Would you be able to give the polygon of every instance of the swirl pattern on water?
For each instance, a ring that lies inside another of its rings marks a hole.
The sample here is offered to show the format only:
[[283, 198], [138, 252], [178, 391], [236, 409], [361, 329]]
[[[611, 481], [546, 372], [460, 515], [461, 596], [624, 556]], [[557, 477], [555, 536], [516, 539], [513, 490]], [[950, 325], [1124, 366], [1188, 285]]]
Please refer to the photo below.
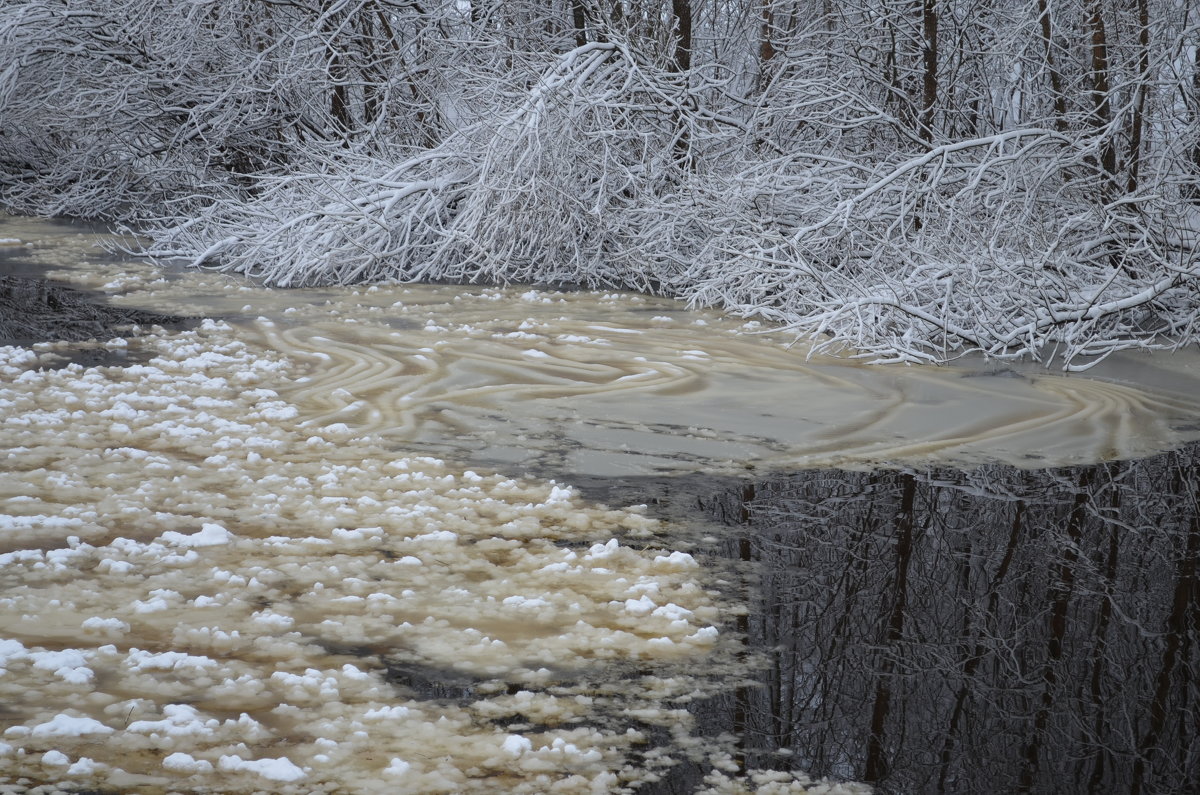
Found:
[[245, 328], [261, 344], [312, 363], [308, 375], [294, 385], [287, 398], [304, 409], [313, 428], [336, 422], [410, 447], [413, 442], [464, 462], [523, 466], [540, 471], [624, 474], [753, 466], [863, 465], [880, 462], [999, 460], [1025, 466], [1098, 460], [1142, 454], [1177, 444], [1200, 404], [1183, 393], [1151, 392], [1099, 380], [1003, 370], [863, 366], [842, 360], [815, 359], [729, 319], [686, 311], [671, 302], [632, 296], [490, 290], [471, 294], [442, 287], [396, 288], [319, 295], [326, 303], [267, 314]]

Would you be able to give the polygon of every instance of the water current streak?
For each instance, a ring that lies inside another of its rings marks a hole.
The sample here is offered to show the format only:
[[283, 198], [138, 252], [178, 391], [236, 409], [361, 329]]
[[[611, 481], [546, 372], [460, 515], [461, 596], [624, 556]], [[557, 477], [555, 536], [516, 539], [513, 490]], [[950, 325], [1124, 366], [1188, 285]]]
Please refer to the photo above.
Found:
[[594, 296], [566, 295], [549, 305], [521, 302], [516, 307], [479, 296], [445, 296], [412, 288], [390, 295], [381, 287], [370, 306], [361, 297], [343, 296], [329, 311], [246, 324], [243, 332], [263, 346], [309, 363], [308, 373], [286, 394], [314, 427], [335, 422], [406, 445], [416, 442], [466, 464], [513, 465], [536, 471], [617, 475], [741, 468], [748, 462], [762, 468], [904, 462], [999, 460], [1023, 467], [1110, 459], [1153, 452], [1179, 443], [1185, 436], [1174, 430], [1200, 411], [1200, 403], [1186, 394], [1145, 391], [1109, 382], [1038, 374], [1010, 377], [964, 370], [866, 367], [826, 358], [807, 360], [801, 353], [730, 327], [698, 327], [616, 305], [604, 310]]

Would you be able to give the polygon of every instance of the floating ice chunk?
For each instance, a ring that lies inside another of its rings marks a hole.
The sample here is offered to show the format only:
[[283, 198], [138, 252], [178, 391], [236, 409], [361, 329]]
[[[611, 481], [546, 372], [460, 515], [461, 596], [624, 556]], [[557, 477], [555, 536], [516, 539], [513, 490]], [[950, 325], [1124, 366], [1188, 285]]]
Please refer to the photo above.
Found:
[[130, 723], [125, 729], [131, 733], [158, 734], [165, 736], [181, 736], [210, 735], [220, 724], [214, 717], [204, 721], [196, 709], [190, 705], [176, 704], [168, 704], [163, 707], [164, 719], [155, 721], [141, 720]]
[[364, 718], [369, 720], [378, 719], [397, 719], [406, 717], [410, 714], [411, 710], [407, 707], [400, 705], [395, 705], [391, 706], [386, 706], [375, 709], [367, 710], [364, 714]]
[[198, 673], [202, 669], [216, 667], [218, 663], [214, 659], [204, 656], [198, 656], [176, 651], [155, 653], [133, 648], [128, 652], [125, 664], [133, 670], [142, 671], [148, 670], [171, 671], [182, 673], [190, 670], [194, 673]]
[[29, 657], [35, 668], [52, 672], [57, 676], [72, 684], [84, 684], [92, 681], [95, 673], [86, 664], [86, 657], [82, 651], [74, 649], [65, 649], [58, 651], [42, 651], [29, 653]]
[[243, 771], [252, 772], [271, 780], [288, 782], [300, 780], [306, 776], [304, 771], [286, 758], [270, 758], [255, 760], [245, 760], [235, 755], [224, 755], [220, 757], [218, 766], [221, 771]]
[[33, 727], [30, 734], [35, 738], [60, 737], [73, 737], [96, 734], [111, 734], [115, 730], [94, 719], [87, 717], [76, 717], [61, 712], [51, 720]]
[[105, 573], [110, 573], [116, 575], [123, 575], [127, 574], [135, 568], [134, 564], [130, 562], [117, 560], [110, 558], [106, 558], [99, 561], [96, 568], [98, 572]]
[[569, 502], [573, 495], [573, 489], [570, 487], [561, 487], [556, 484], [552, 487], [545, 504]]
[[508, 735], [502, 743], [503, 750], [512, 755], [518, 756], [532, 749], [532, 743], [529, 739], [519, 735]]
[[414, 541], [429, 542], [454, 542], [458, 540], [458, 535], [452, 531], [444, 530], [439, 530], [418, 535], [413, 538]]
[[229, 543], [233, 539], [233, 535], [226, 529], [220, 525], [212, 523], [204, 523], [199, 532], [188, 535], [169, 530], [161, 535], [158, 540], [165, 543], [188, 547], [204, 547], [221, 545]]
[[67, 774], [74, 776], [81, 776], [90, 775], [96, 773], [103, 766], [88, 757], [81, 757], [68, 767]]
[[348, 663], [342, 666], [341, 673], [345, 678], [353, 680], [366, 681], [372, 678], [370, 673], [363, 671], [356, 666]]
[[333, 423], [323, 427], [322, 430], [327, 438], [331, 438], [335, 440], [344, 440], [349, 438], [352, 432], [350, 427], [344, 423]]
[[28, 657], [28, 653], [23, 645], [20, 641], [13, 639], [0, 639], [0, 676], [6, 670], [8, 662], [26, 659]]
[[211, 762], [204, 760], [198, 760], [183, 752], [175, 752], [164, 758], [162, 764], [164, 768], [177, 772], [187, 773], [208, 772], [213, 769]]
[[654, 565], [660, 567], [689, 568], [697, 568], [699, 565], [692, 555], [678, 551], [674, 551], [667, 555], [659, 555], [654, 558]]
[[391, 776], [401, 776], [409, 771], [411, 764], [399, 758], [392, 758], [388, 767], [383, 770], [384, 774]]
[[611, 557], [619, 551], [619, 543], [617, 539], [613, 538], [604, 544], [596, 544], [591, 547], [588, 552], [582, 559], [586, 561], [603, 559]]
[[262, 627], [271, 629], [282, 630], [291, 628], [295, 622], [294, 618], [286, 615], [264, 611], [260, 611], [252, 614], [252, 621], [256, 624]]
[[114, 617], [106, 618], [94, 616], [83, 621], [81, 625], [82, 630], [86, 633], [105, 634], [122, 634], [127, 633], [130, 629], [130, 625], [126, 622]]
[[635, 615], [646, 615], [652, 612], [658, 607], [655, 602], [647, 596], [643, 594], [638, 600], [630, 599], [625, 601], [625, 610]]
[[545, 599], [538, 597], [530, 598], [518, 595], [514, 595], [505, 598], [502, 602], [505, 606], [523, 608], [534, 608], [551, 606]]
[[529, 349], [522, 351], [522, 355], [531, 358], [550, 358], [550, 355], [543, 351], [535, 349]]
[[59, 751], [55, 750], [50, 750], [43, 754], [42, 758], [42, 762], [47, 765], [58, 766], [65, 766], [70, 763], [70, 759], [66, 755]]
[[537, 570], [538, 573], [564, 573], [570, 571], [581, 571], [578, 567], [574, 567], [565, 562], [556, 562], [544, 566]]
[[149, 594], [150, 598], [146, 600], [136, 600], [131, 604], [135, 612], [141, 614], [164, 611], [181, 602], [182, 598], [178, 592], [168, 589], [154, 589]]

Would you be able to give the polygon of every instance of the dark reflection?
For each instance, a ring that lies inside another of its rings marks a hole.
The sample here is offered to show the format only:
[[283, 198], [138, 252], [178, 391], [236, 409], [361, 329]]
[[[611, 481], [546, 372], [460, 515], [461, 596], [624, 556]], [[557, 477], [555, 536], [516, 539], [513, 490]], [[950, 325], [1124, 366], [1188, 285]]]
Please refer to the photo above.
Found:
[[0, 345], [27, 345], [44, 341], [80, 341], [92, 339], [107, 340], [119, 335], [120, 331], [135, 324], [180, 327], [188, 324], [188, 319], [177, 316], [134, 309], [109, 306], [99, 302], [101, 297], [41, 279], [0, 273]]
[[791, 768], [874, 783], [885, 793], [1176, 793], [1200, 791], [1200, 684], [1196, 681], [1200, 614], [1200, 447], [1193, 447], [1139, 461], [1033, 472], [993, 466], [971, 471], [802, 472], [739, 488], [707, 503], [736, 529], [726, 543], [726, 554], [756, 564], [757, 588], [742, 626], [750, 644], [770, 657], [759, 685], [723, 695], [706, 731], [730, 730], [739, 737], [739, 761], [748, 767]]

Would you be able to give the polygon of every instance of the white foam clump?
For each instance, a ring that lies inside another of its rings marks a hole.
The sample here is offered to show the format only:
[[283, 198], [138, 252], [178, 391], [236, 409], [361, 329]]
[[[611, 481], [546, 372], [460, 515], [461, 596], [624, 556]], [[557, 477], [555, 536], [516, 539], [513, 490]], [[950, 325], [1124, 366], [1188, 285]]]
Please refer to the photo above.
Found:
[[[647, 541], [657, 526], [639, 512], [586, 504], [570, 486], [452, 470], [436, 458], [397, 455], [342, 423], [318, 421], [283, 397], [302, 367], [277, 350], [248, 346], [227, 323], [208, 321], [193, 331], [145, 336], [139, 344], [157, 353], [148, 362], [123, 368], [32, 369], [38, 357], [0, 350], [14, 377], [0, 380], [0, 449], [7, 451], [0, 487], [27, 499], [6, 502], [7, 526], [43, 535], [38, 547], [3, 554], [3, 607], [23, 641], [0, 639], [0, 696], [17, 723], [6, 731], [6, 774], [36, 776], [47, 751], [80, 758], [64, 771], [75, 784], [119, 789], [128, 774], [182, 782], [174, 788], [231, 791], [294, 787], [378, 792], [383, 772], [417, 791], [486, 791], [471, 770], [494, 770], [514, 793], [543, 791], [550, 780], [566, 791], [607, 791], [638, 774], [626, 766], [638, 731], [570, 727], [598, 706], [584, 695], [533, 693], [557, 675], [609, 661], [638, 660], [640, 668], [710, 653], [720, 614], [690, 554], [656, 549]], [[388, 680], [391, 664], [502, 683], [493, 692], [482, 685], [469, 705], [420, 700]], [[528, 736], [498, 732], [493, 719], [536, 722], [548, 728]], [[661, 676], [652, 697], [688, 694], [694, 684]], [[649, 699], [650, 689], [631, 681], [628, 699]], [[642, 713], [667, 723], [680, 719], [670, 709]], [[387, 663], [374, 648], [403, 656]], [[512, 681], [529, 696], [507, 696]], [[238, 719], [216, 717], [231, 708]]]

